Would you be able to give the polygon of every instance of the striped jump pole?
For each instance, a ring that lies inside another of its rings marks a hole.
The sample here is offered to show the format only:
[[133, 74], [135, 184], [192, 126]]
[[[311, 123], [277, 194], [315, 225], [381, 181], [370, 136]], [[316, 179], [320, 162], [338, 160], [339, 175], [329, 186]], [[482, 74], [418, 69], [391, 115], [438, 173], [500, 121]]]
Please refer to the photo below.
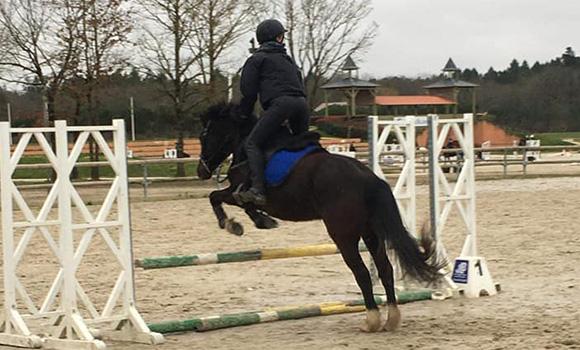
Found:
[[[295, 258], [313, 256], [320, 256], [338, 254], [340, 250], [333, 244], [322, 244], [287, 248], [281, 248], [263, 249], [231, 252], [209, 253], [193, 255], [173, 256], [155, 257], [139, 259], [135, 260], [135, 265], [144, 269], [155, 269], [215, 264], [278, 259]], [[359, 251], [367, 251], [367, 247], [360, 243]]]
[[[272, 308], [260, 311], [231, 314], [179, 320], [165, 321], [157, 323], [147, 324], [151, 331], [161, 333], [171, 333], [193, 331], [200, 332], [255, 324], [269, 322], [298, 319], [311, 317], [360, 312], [365, 311], [364, 300], [361, 299], [357, 300], [338, 302], [330, 302], [319, 304], [300, 306]], [[397, 292], [397, 299], [400, 304], [407, 303], [415, 301], [428, 300], [432, 299], [432, 290], [424, 289], [426, 290], [404, 291]], [[386, 296], [375, 296], [376, 303], [382, 306], [386, 304]]]

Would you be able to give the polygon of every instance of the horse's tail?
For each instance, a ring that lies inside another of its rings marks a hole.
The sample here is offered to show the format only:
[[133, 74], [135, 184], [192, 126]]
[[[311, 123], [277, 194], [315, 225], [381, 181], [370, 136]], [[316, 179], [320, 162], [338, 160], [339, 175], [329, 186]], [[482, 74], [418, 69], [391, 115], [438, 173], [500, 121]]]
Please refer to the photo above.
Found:
[[442, 264], [437, 263], [434, 258], [436, 256], [435, 245], [427, 234], [423, 234], [420, 243], [407, 231], [402, 221], [400, 213], [394, 196], [389, 185], [385, 182], [377, 179], [376, 183], [372, 188], [367, 195], [369, 206], [371, 227], [374, 233], [379, 239], [386, 240], [388, 247], [393, 249], [397, 254], [400, 263], [405, 273], [420, 281], [428, 282], [432, 282], [440, 278], [439, 270]]

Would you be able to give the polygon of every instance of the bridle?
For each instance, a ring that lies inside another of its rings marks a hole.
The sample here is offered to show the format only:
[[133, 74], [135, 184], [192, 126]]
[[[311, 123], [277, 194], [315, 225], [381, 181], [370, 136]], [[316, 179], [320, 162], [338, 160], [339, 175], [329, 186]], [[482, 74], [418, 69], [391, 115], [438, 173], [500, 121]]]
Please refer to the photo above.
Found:
[[[199, 163], [207, 172], [211, 174], [212, 172], [209, 167], [209, 165], [213, 159], [220, 155], [225, 148], [233, 137], [232, 135], [228, 135], [224, 140], [220, 148], [215, 152], [207, 159], [204, 159], [203, 155], [200, 155]], [[204, 141], [208, 133], [209, 126], [211, 125], [211, 121], [208, 121], [208, 123], [202, 131], [200, 135], [200, 140], [203, 150], [204, 146]], [[220, 162], [216, 165], [216, 169], [220, 167], [227, 158], [227, 155], [225, 159]]]

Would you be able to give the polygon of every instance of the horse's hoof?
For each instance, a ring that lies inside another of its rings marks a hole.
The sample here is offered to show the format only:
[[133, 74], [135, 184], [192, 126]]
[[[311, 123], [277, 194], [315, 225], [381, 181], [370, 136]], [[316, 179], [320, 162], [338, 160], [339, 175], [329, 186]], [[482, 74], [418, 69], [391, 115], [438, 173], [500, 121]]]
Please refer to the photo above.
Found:
[[360, 328], [361, 331], [366, 332], [377, 332], [381, 330], [381, 320], [380, 313], [378, 309], [375, 309], [371, 310], [367, 310], [367, 316], [366, 320]]
[[392, 332], [399, 328], [401, 324], [401, 314], [397, 306], [395, 305], [389, 305], [388, 308], [388, 317], [383, 329], [386, 331]]
[[239, 236], [243, 235], [244, 231], [243, 226], [239, 223], [235, 221], [232, 219], [227, 219], [225, 223], [225, 227], [228, 232], [237, 236]]
[[226, 227], [226, 219], [221, 219], [223, 220], [219, 220], [218, 223], [218, 224], [221, 229], [225, 229]]
[[279, 227], [278, 222], [274, 219], [268, 216], [265, 215], [256, 220], [255, 224], [256, 228], [261, 229], [273, 229]]

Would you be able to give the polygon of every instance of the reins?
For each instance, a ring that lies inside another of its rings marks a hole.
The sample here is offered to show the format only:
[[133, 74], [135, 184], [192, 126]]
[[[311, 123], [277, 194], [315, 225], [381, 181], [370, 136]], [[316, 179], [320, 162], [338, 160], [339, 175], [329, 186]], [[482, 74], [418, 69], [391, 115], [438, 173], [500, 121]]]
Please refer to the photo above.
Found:
[[218, 184], [221, 184], [225, 182], [229, 179], [229, 175], [228, 177], [229, 172], [247, 163], [247, 160], [241, 162], [234, 165], [233, 164], [231, 165], [226, 173], [226, 175], [223, 179], [219, 179], [222, 172], [222, 168], [225, 161], [224, 159], [224, 162], [220, 163], [220, 164], [217, 169], [217, 174], [216, 178]]

